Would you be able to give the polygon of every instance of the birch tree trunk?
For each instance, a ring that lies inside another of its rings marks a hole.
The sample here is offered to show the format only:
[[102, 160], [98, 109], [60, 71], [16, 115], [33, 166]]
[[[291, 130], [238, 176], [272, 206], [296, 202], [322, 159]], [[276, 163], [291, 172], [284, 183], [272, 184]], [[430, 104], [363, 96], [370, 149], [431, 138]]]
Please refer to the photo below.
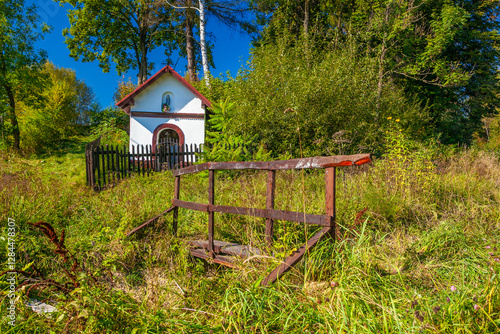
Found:
[[200, 27], [200, 43], [202, 59], [202, 63], [204, 75], [206, 86], [210, 86], [210, 80], [209, 76], [210, 76], [208, 60], [206, 44], [206, 29], [205, 31], [206, 24], [205, 15], [206, 13], [204, 0], [199, 0]]

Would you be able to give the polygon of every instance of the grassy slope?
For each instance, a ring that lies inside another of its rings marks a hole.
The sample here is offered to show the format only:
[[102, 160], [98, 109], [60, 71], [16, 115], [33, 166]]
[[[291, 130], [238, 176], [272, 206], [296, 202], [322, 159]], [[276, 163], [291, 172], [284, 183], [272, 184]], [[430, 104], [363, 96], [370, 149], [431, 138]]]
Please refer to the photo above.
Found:
[[[170, 216], [129, 240], [122, 239], [126, 232], [169, 206], [173, 191], [173, 177], [169, 172], [148, 177], [134, 177], [107, 191], [96, 193], [85, 187], [84, 162], [81, 154], [27, 160], [4, 154], [0, 160], [0, 212], [2, 249], [6, 249], [6, 223], [9, 216], [17, 221], [18, 269], [32, 261], [49, 276], [61, 282], [65, 280], [62, 261], [52, 252], [53, 246], [25, 223], [43, 221], [51, 223], [59, 233], [65, 229], [67, 246], [98, 279], [99, 285], [89, 284], [89, 276], [80, 276], [81, 287], [68, 296], [46, 293], [39, 296], [58, 301], [59, 312], [50, 318], [33, 314], [19, 303], [17, 328], [10, 328], [5, 317], [0, 318], [0, 332], [39, 332], [130, 333], [136, 329], [138, 333], [269, 332], [361, 332], [414, 332], [471, 333], [500, 331], [500, 297], [499, 288], [500, 252], [500, 167], [498, 159], [487, 153], [468, 151], [434, 164], [427, 163], [417, 156], [409, 160], [397, 155], [364, 168], [343, 169], [339, 174], [338, 222], [346, 228], [343, 241], [336, 244], [325, 241], [279, 282], [268, 288], [260, 288], [256, 282], [278, 263], [271, 259], [241, 263], [239, 269], [230, 270], [191, 259], [183, 240], [205, 237], [207, 215], [181, 209], [179, 239], [170, 234]], [[324, 209], [323, 171], [313, 172], [278, 172], [276, 208], [320, 214]], [[265, 208], [265, 173], [252, 173], [217, 176], [216, 201], [221, 204]], [[262, 245], [263, 220], [219, 214], [216, 219], [216, 239]], [[313, 234], [317, 228], [278, 222], [276, 228], [276, 254], [284, 256]], [[181, 200], [207, 202], [207, 174], [183, 178]], [[355, 217], [364, 207], [368, 209], [355, 225]], [[6, 314], [7, 298], [3, 298], [1, 314]], [[6, 255], [2, 251], [0, 261], [6, 263]]]

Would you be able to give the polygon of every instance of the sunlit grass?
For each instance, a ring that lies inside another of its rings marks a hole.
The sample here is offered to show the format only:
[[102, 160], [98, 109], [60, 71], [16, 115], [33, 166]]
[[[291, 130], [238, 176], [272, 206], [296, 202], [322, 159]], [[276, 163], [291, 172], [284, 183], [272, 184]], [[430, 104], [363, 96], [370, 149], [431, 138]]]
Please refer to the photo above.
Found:
[[[171, 235], [171, 214], [129, 239], [124, 238], [128, 231], [167, 208], [173, 196], [173, 177], [170, 172], [125, 180], [110, 189], [97, 193], [85, 186], [84, 157], [77, 153], [34, 159], [25, 159], [5, 154], [0, 158], [0, 219], [14, 218], [18, 226], [17, 244], [20, 268], [33, 260], [52, 279], [61, 279], [60, 260], [51, 252], [49, 242], [27, 226], [27, 222], [47, 221], [59, 232], [66, 230], [67, 246], [99, 280], [99, 286], [88, 285], [86, 277], [81, 277], [82, 286], [70, 296], [40, 295], [58, 303], [58, 312], [51, 317], [36, 316], [19, 301], [17, 328], [10, 328], [5, 317], [1, 319], [0, 332], [31, 332], [140, 333], [207, 333], [211, 332], [256, 333], [296, 332], [301, 333], [410, 333], [414, 332], [475, 333], [500, 331], [500, 295], [499, 290], [500, 250], [500, 166], [498, 158], [491, 154], [471, 150], [433, 162], [433, 166], [394, 164], [382, 159], [367, 167], [339, 169], [337, 209], [343, 240], [335, 243], [325, 239], [296, 266], [271, 287], [261, 288], [257, 283], [283, 258], [315, 233], [318, 228], [276, 221], [275, 260], [267, 258], [239, 263], [237, 269], [222, 268], [191, 258], [184, 240], [206, 238], [208, 214], [181, 209], [178, 238]], [[300, 172], [277, 172], [276, 209], [301, 211], [305, 203], [308, 213], [324, 214], [324, 171], [305, 173], [305, 197]], [[219, 173], [216, 180], [216, 204], [265, 208], [266, 172], [243, 172], [233, 175]], [[231, 215], [216, 215], [216, 239], [263, 246], [263, 219]], [[208, 177], [202, 174], [182, 177], [181, 200], [208, 203]], [[3, 222], [0, 241], [6, 250], [6, 227]], [[356, 215], [366, 208], [365, 212], [355, 224]], [[6, 263], [6, 254], [0, 253], [1, 262]], [[5, 297], [2, 303], [2, 315], [7, 304]], [[399, 180], [412, 180], [403, 185]]]

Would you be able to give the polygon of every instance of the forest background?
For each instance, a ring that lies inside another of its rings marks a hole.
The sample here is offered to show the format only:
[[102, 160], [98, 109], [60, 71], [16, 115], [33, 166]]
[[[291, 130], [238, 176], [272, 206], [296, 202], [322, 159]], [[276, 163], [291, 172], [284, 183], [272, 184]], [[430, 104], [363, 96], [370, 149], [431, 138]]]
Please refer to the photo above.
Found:
[[[74, 6], [68, 13], [72, 25], [64, 32], [69, 54], [80, 61], [97, 62], [103, 71], [136, 71], [137, 79], [118, 82], [114, 98], [118, 101], [152, 74], [151, 49], [164, 50], [167, 64], [174, 49], [187, 58], [186, 79], [214, 103], [209, 113], [206, 160], [281, 159], [323, 155], [374, 153], [374, 163], [360, 168], [339, 168], [336, 222], [343, 233], [336, 242], [324, 241], [272, 287], [260, 288], [258, 280], [316, 232], [314, 228], [277, 221], [272, 257], [241, 263], [234, 271], [191, 259], [184, 240], [205, 238], [205, 214], [180, 210], [178, 236], [171, 234], [169, 215], [131, 239], [125, 233], [166, 209], [174, 190], [171, 172], [133, 177], [97, 194], [85, 185], [84, 144], [102, 136], [102, 144], [128, 144], [128, 117], [116, 108], [98, 106], [94, 92], [70, 69], [56, 67], [36, 45], [51, 27], [41, 24], [36, 8], [21, 1], [0, 0], [0, 218], [2, 222], [0, 263], [8, 271], [9, 229], [4, 222], [16, 221], [16, 323], [12, 327], [7, 316], [9, 286], [6, 272], [0, 273], [2, 291], [0, 332], [137, 333], [203, 333], [226, 332], [246, 333], [347, 332], [374, 333], [441, 332], [487, 333], [500, 331], [500, 163], [500, 117], [498, 113], [499, 1], [403, 0], [302, 0], [185, 0], [173, 1], [155, 0], [59, 1]], [[252, 35], [253, 45], [248, 63], [234, 76], [212, 77], [211, 35], [204, 33], [204, 17], [211, 17]], [[276, 209], [323, 214], [325, 193], [322, 171], [290, 172], [277, 175]], [[244, 207], [265, 207], [266, 175], [250, 172], [217, 175], [217, 202]], [[216, 238], [263, 247], [262, 219], [217, 215]], [[182, 200], [205, 203], [207, 174], [183, 180]], [[28, 305], [36, 300], [57, 306], [53, 316], [37, 315]], [[244, 144], [257, 147], [258, 156], [247, 156], [240, 150], [227, 150], [225, 144]]]
[[[109, 71], [113, 62], [119, 75], [136, 69], [139, 85], [151, 73], [152, 65], [148, 60], [148, 51], [163, 47], [167, 58], [175, 48], [188, 58], [187, 76], [212, 102], [232, 101], [231, 111], [224, 118], [227, 135], [243, 136], [261, 142], [276, 156], [288, 152], [293, 156], [298, 155], [298, 127], [305, 155], [320, 155], [366, 151], [380, 152], [384, 134], [390, 129], [391, 119], [398, 119], [400, 129], [410, 138], [422, 142], [433, 140], [445, 144], [470, 145], [475, 138], [482, 143], [497, 132], [498, 84], [498, 3], [494, 1], [474, 1], [456, 4], [449, 1], [366, 1], [353, 2], [308, 0], [304, 1], [193, 1], [171, 3], [163, 1], [107, 1], [102, 9], [99, 1], [67, 1], [75, 8], [69, 12], [71, 27], [64, 32], [70, 55], [76, 59], [98, 62], [104, 71]], [[82, 134], [86, 134], [105, 118], [126, 129], [125, 117], [116, 109], [101, 110], [90, 87], [77, 78], [74, 71], [51, 65], [44, 52], [33, 45], [50, 27], [41, 28], [35, 7], [5, 0], [3, 4], [1, 94], [1, 140], [4, 148], [41, 153]], [[204, 33], [204, 15], [210, 15], [233, 28], [248, 31], [254, 38], [250, 60], [234, 78], [230, 76], [215, 78], [210, 76], [211, 46]], [[136, 83], [126, 80], [117, 85], [115, 101], [136, 87]]]

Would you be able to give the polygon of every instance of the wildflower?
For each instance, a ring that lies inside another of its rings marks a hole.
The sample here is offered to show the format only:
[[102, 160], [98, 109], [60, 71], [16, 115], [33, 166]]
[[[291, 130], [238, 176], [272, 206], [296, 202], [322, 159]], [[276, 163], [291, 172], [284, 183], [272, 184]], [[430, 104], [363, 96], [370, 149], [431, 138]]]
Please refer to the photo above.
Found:
[[393, 117], [388, 117], [387, 120], [391, 120], [392, 118]]
[[455, 286], [451, 286], [450, 289], [453, 293], [454, 292], [456, 291], [456, 287]]
[[448, 303], [450, 302], [450, 298], [448, 296], [446, 299]]
[[484, 247], [487, 249], [488, 249], [492, 248], [489, 246]]
[[495, 258], [494, 261], [496, 262], [500, 262], [500, 258]]
[[475, 304], [474, 307], [475, 310], [479, 310], [480, 308], [481, 307], [477, 304]]
[[494, 256], [494, 253], [491, 252], [487, 254], [491, 255], [489, 256]]
[[400, 122], [400, 119], [396, 119], [395, 122]]
[[403, 129], [399, 129], [400, 133], [402, 130]]
[[338, 287], [339, 285], [339, 283], [337, 282], [331, 282], [330, 285], [332, 288]]

